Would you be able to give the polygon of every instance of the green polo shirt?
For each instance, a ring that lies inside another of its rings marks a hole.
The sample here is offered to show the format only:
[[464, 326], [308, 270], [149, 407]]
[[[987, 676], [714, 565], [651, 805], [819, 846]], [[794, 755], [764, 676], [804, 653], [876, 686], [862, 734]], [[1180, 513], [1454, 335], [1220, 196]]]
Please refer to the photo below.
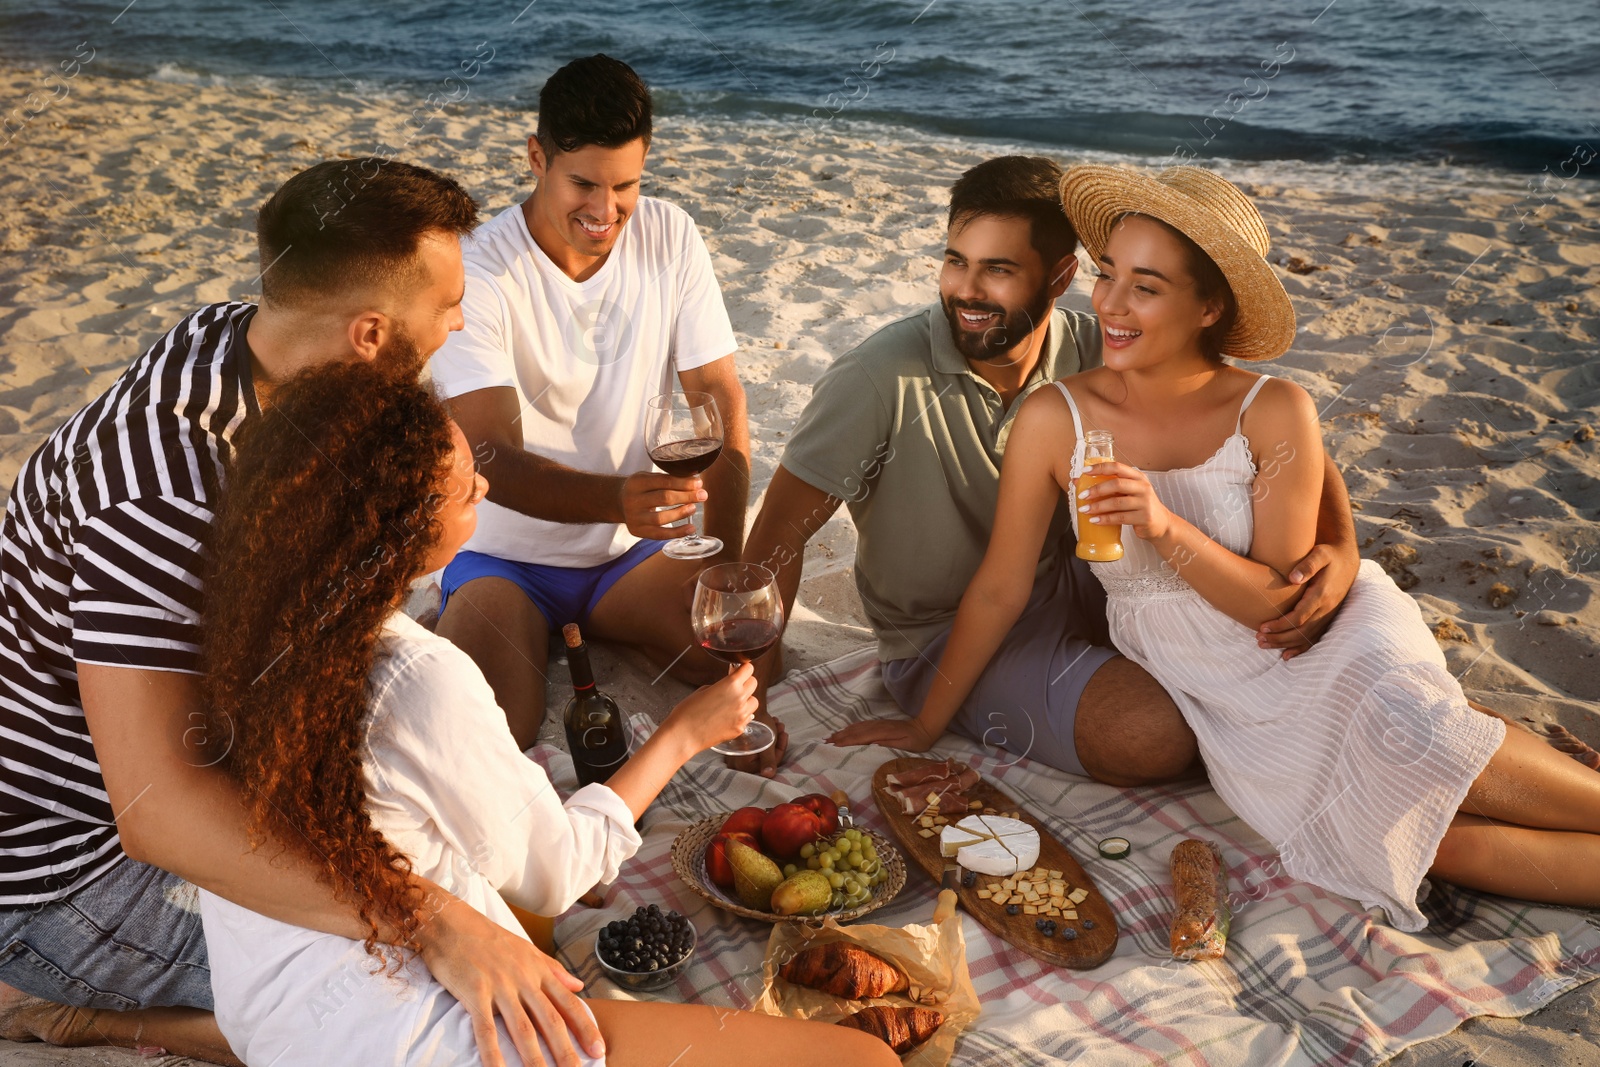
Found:
[[[915, 655], [952, 623], [961, 599], [986, 550], [997, 505], [1000, 467], [1010, 428], [1024, 398], [1052, 381], [1101, 364], [1101, 334], [1094, 316], [1056, 307], [1039, 364], [1008, 409], [996, 390], [971, 370], [953, 341], [942, 308], [937, 304], [886, 326], [840, 358], [822, 375], [785, 451], [781, 466], [812, 486], [845, 501], [859, 533], [854, 576], [883, 661]], [[1056, 512], [1038, 574], [1052, 570], [1061, 533], [1070, 531], [1065, 500]]]

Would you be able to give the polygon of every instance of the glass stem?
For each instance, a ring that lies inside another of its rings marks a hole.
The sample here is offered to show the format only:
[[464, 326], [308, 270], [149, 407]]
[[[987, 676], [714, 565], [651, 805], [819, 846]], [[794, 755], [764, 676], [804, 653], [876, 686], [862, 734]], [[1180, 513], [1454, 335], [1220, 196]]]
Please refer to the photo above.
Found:
[[697, 546], [702, 543], [702, 539], [697, 521], [699, 514], [699, 504], [693, 505], [694, 509], [688, 519], [689, 523], [695, 527], [694, 532], [686, 535], [681, 539], [685, 544]]

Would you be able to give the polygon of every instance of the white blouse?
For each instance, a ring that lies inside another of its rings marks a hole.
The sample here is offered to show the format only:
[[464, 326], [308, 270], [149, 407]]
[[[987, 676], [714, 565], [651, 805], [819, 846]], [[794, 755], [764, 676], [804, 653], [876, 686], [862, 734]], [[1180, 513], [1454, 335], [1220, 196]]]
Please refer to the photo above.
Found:
[[[563, 805], [543, 770], [519, 751], [486, 679], [465, 653], [398, 612], [386, 624], [382, 653], [371, 675], [371, 703], [364, 773], [372, 822], [388, 841], [412, 859], [415, 870], [520, 937], [527, 937], [504, 901], [540, 914], [559, 915], [595, 884], [612, 880], [641, 844], [628, 805], [605, 785], [586, 785]], [[393, 978], [380, 973], [358, 941], [291, 926], [202, 891], [200, 897], [218, 1024], [237, 1055], [252, 1067], [347, 1063], [399, 1065], [478, 1063], [466, 1011], [414, 959]], [[502, 1025], [500, 1042], [509, 1062], [519, 1061]]]

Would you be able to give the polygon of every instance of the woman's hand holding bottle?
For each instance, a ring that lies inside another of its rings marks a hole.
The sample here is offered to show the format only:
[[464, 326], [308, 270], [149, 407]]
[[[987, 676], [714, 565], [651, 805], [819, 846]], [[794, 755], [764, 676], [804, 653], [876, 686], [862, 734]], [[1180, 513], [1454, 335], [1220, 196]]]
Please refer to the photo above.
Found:
[[1096, 464], [1094, 474], [1108, 479], [1080, 493], [1074, 503], [1080, 514], [1080, 523], [1093, 522], [1097, 524], [1131, 526], [1139, 538], [1146, 541], [1158, 541], [1167, 535], [1173, 524], [1173, 514], [1161, 503], [1145, 472], [1119, 461]]

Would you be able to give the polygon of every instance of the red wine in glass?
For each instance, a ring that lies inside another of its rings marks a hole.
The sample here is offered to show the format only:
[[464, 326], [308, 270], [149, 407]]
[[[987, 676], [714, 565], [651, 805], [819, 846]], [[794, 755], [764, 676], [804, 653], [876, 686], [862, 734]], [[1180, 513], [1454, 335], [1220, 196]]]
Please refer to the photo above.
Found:
[[[684, 478], [699, 474], [715, 462], [723, 448], [724, 430], [714, 397], [706, 392], [690, 391], [659, 394], [647, 400], [645, 416], [645, 445], [653, 461], [671, 477]], [[725, 547], [720, 539], [695, 533], [666, 542], [662, 550], [667, 557], [678, 559], [698, 559], [716, 554]]]
[[662, 470], [671, 476], [681, 478], [700, 473], [711, 466], [719, 456], [723, 446], [722, 440], [707, 438], [695, 438], [665, 443], [649, 451], [651, 458]]
[[781, 634], [779, 626], [765, 619], [733, 618], [711, 624], [701, 634], [700, 645], [712, 655], [734, 665], [759, 659], [778, 641]]
[[[698, 577], [691, 609], [691, 621], [695, 639], [708, 653], [735, 666], [761, 657], [778, 641], [784, 626], [783, 602], [773, 573], [759, 564], [740, 562], [707, 567]], [[751, 721], [739, 737], [711, 746], [713, 751], [729, 755], [744, 755], [763, 751], [775, 744], [775, 732], [763, 722]]]

